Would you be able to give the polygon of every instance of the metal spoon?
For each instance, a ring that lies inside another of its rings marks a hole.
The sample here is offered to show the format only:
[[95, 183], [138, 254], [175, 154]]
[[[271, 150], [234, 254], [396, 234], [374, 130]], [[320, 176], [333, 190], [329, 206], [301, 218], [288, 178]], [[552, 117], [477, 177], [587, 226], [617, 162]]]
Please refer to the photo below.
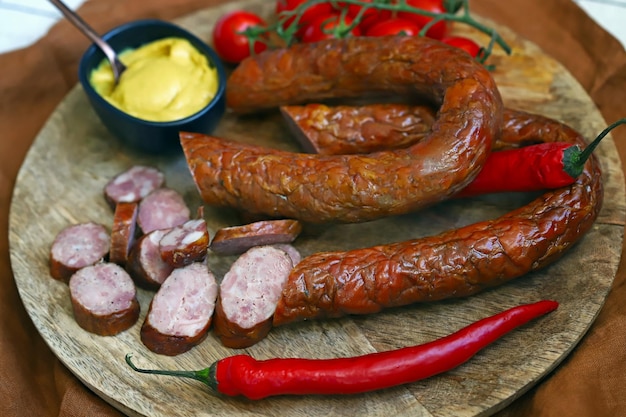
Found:
[[60, 0], [48, 0], [61, 11], [64, 16], [98, 46], [106, 56], [111, 65], [116, 85], [118, 83], [122, 73], [127, 68], [119, 59], [114, 49], [97, 34], [80, 16], [70, 9]]

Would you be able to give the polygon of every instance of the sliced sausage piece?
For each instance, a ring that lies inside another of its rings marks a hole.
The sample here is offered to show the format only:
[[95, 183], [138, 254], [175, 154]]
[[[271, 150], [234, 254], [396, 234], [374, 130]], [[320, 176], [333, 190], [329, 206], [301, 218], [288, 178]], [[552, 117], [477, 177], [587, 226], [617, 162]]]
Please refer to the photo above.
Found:
[[288, 254], [294, 266], [298, 264], [302, 259], [302, 255], [300, 253], [297, 248], [290, 244], [286, 243], [277, 243], [279, 244], [275, 244], [271, 245], [271, 246], [284, 251]]
[[264, 220], [244, 225], [222, 228], [217, 231], [210, 245], [210, 249], [214, 252], [219, 254], [226, 255], [240, 254], [253, 247], [258, 246], [293, 242], [302, 231], [302, 223], [296, 220], [288, 219], [281, 220]]
[[210, 238], [205, 219], [190, 220], [179, 226], [173, 228], [163, 236], [159, 243], [160, 253], [162, 259], [167, 263], [174, 267], [182, 267], [190, 264], [194, 262], [202, 261], [206, 257]]
[[111, 236], [111, 248], [109, 257], [109, 261], [117, 264], [121, 266], [125, 266], [127, 262], [129, 253], [135, 241], [138, 210], [138, 204], [134, 202], [130, 203], [121, 202], [117, 204], [114, 215]]
[[293, 266], [291, 259], [285, 251], [271, 246], [258, 246], [252, 248], [240, 256], [233, 264], [222, 280], [215, 311], [214, 324], [214, 329], [224, 346], [235, 348], [244, 348], [254, 344], [265, 337], [272, 327], [272, 317], [289, 273]]
[[147, 166], [136, 165], [117, 175], [108, 182], [104, 189], [104, 195], [106, 200], [113, 209], [119, 202], [138, 202], [154, 190], [163, 186], [165, 182], [165, 177], [163, 173], [156, 168]]
[[92, 222], [88, 222], [69, 226], [62, 230], [56, 237], [51, 246], [50, 253], [50, 273], [53, 278], [63, 281], [67, 283], [71, 276], [81, 268], [94, 264], [103, 260], [109, 252], [111, 244], [110, 232], [103, 225]]
[[155, 190], [148, 195], [141, 201], [139, 206], [138, 223], [144, 234], [159, 229], [168, 229], [183, 224], [190, 219], [190, 211], [183, 198], [177, 191], [169, 188], [160, 188]]
[[148, 289], [158, 289], [165, 280], [173, 271], [174, 267], [162, 260], [159, 243], [169, 229], [156, 230], [140, 237], [131, 250], [127, 265], [127, 270], [138, 285]]
[[140, 306], [136, 297], [136, 288], [131, 278], [123, 268], [113, 263], [101, 263], [83, 268], [74, 274], [69, 281], [69, 287], [74, 316], [79, 326], [89, 332], [103, 336], [115, 335], [131, 327], [138, 319], [140, 311]]
[[206, 338], [213, 316], [218, 289], [215, 277], [204, 263], [196, 262], [183, 268], [175, 269], [165, 281], [152, 300], [145, 320], [141, 328], [140, 337], [145, 346], [155, 353], [172, 356], [184, 353], [200, 343]]

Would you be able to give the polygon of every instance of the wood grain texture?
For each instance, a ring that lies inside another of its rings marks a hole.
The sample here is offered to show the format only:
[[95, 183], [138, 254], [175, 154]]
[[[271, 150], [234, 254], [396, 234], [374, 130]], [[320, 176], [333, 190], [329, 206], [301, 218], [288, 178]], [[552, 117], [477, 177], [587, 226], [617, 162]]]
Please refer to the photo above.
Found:
[[[372, 416], [487, 416], [506, 406], [554, 369], [580, 341], [600, 310], [617, 270], [622, 247], [626, 200], [619, 158], [612, 140], [606, 140], [597, 150], [603, 169], [606, 199], [594, 228], [557, 263], [547, 269], [470, 298], [399, 308], [372, 316], [304, 323], [273, 329], [265, 340], [245, 351], [258, 358], [295, 356], [317, 358], [349, 356], [421, 343], [440, 337], [483, 317], [515, 305], [552, 297], [562, 304], [557, 311], [514, 332], [454, 371], [416, 383], [366, 395], [317, 397], [279, 397], [256, 402], [214, 395], [198, 382], [135, 373], [123, 362], [126, 353], [133, 353], [137, 366], [176, 369], [202, 369], [220, 358], [240, 352], [222, 347], [212, 333], [200, 346], [174, 358], [153, 354], [140, 343], [139, 331], [153, 293], [139, 289], [138, 295], [142, 310], [138, 324], [114, 338], [97, 336], [80, 329], [73, 319], [67, 285], [49, 278], [47, 253], [56, 234], [70, 224], [94, 220], [111, 227], [113, 214], [102, 195], [103, 186], [116, 174], [136, 163], [156, 165], [166, 173], [167, 185], [182, 192], [193, 213], [201, 203], [182, 155], [155, 158], [139, 155], [117, 144], [91, 110], [80, 87], [76, 87], [55, 111], [31, 147], [19, 175], [13, 197], [10, 218], [11, 261], [20, 296], [37, 329], [63, 363], [101, 397], [130, 416], [243, 416], [248, 415], [313, 416], [355, 415]], [[497, 27], [514, 49], [512, 57], [498, 53], [490, 62], [498, 66], [494, 73], [507, 106], [553, 117], [571, 125], [591, 139], [607, 125], [594, 104], [568, 71], [532, 44], [501, 27]], [[485, 196], [464, 202], [447, 202], [417, 213], [363, 224], [322, 227], [304, 232], [295, 244], [304, 255], [321, 250], [353, 248], [429, 235], [501, 214], [528, 201], [529, 195]], [[282, 149], [298, 150], [277, 112], [266, 116], [238, 118], [228, 113], [215, 134], [238, 140], [255, 142]], [[214, 20], [225, 11], [243, 7], [269, 15], [271, 3], [264, 0], [248, 0], [198, 12], [177, 22], [208, 41]], [[230, 211], [206, 209], [205, 216], [211, 234], [237, 220]], [[210, 256], [210, 266], [220, 279], [235, 257]]]

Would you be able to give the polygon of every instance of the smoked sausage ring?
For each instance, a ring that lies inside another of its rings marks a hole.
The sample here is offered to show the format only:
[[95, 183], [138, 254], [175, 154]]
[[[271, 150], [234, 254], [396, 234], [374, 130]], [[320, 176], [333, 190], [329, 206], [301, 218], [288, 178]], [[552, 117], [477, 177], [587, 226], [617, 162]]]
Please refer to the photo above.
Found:
[[234, 71], [228, 81], [226, 96], [228, 107], [237, 112], [246, 112], [315, 100], [381, 93], [426, 98], [439, 109], [431, 131], [423, 140], [405, 149], [381, 151], [367, 155], [317, 155], [279, 151], [198, 134], [181, 132], [180, 138], [187, 162], [202, 199], [209, 205], [233, 207], [249, 213], [296, 219], [311, 223], [332, 222], [359, 222], [410, 212], [446, 199], [467, 185], [480, 171], [502, 126], [502, 100], [494, 80], [488, 71], [463, 52], [426, 37], [392, 37], [335, 39], [309, 44], [298, 44], [286, 49], [268, 51], [244, 60]]

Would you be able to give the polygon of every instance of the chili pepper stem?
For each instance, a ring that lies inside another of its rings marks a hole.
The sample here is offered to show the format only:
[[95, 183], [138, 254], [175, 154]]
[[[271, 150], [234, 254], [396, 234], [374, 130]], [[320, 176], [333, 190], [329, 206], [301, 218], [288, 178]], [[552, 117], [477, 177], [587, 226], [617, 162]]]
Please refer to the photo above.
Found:
[[626, 124], [626, 118], [623, 118], [616, 121], [603, 130], [593, 141], [582, 150], [577, 146], [573, 146], [567, 149], [563, 153], [563, 170], [573, 178], [578, 177], [582, 172], [584, 165], [595, 149], [603, 139], [605, 137], [615, 128], [620, 125]]
[[195, 371], [186, 371], [182, 370], [176, 371], [172, 370], [146, 369], [139, 368], [131, 361], [132, 354], [128, 353], [125, 357], [127, 364], [135, 371], [141, 373], [180, 377], [194, 379], [203, 383], [215, 391], [217, 391], [217, 382], [215, 376], [215, 372], [216, 362], [207, 368]]

